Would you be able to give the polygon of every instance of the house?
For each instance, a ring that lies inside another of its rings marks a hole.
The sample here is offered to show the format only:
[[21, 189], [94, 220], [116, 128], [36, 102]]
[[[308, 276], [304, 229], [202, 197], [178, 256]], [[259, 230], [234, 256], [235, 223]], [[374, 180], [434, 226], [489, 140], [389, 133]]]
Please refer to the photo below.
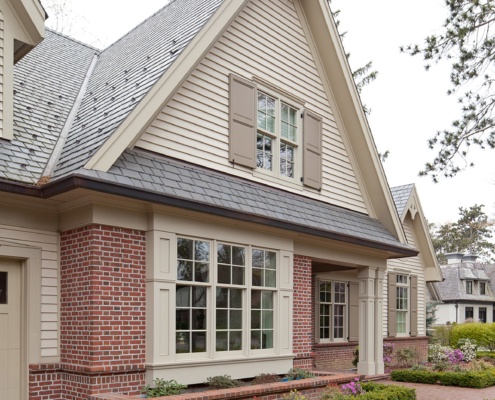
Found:
[[452, 323], [462, 323], [469, 319], [482, 322], [494, 322], [495, 282], [495, 265], [476, 262], [478, 256], [461, 253], [446, 253], [447, 265], [440, 266], [445, 279], [440, 282], [431, 283], [433, 296], [438, 302], [436, 306], [436, 325], [442, 325]]
[[[37, 27], [38, 36], [23, 39], [23, 57], [3, 58], [3, 121], [0, 143], [0, 289], [8, 295], [0, 295], [0, 398], [83, 399], [109, 392], [136, 393], [155, 378], [174, 379], [186, 384], [204, 382], [212, 373], [240, 378], [266, 373], [284, 373], [293, 368], [338, 368], [336, 360], [348, 362], [359, 343], [358, 373], [370, 375], [383, 373], [382, 345], [384, 340], [419, 349], [425, 358], [427, 342], [424, 324], [424, 281], [440, 279], [414, 186], [399, 189], [397, 212], [326, 0], [174, 0], [103, 52], [41, 27], [44, 14], [37, 0], [1, 0], [6, 39], [13, 35], [15, 24]], [[30, 12], [8, 13], [20, 3]], [[12, 52], [4, 42], [4, 53]]]

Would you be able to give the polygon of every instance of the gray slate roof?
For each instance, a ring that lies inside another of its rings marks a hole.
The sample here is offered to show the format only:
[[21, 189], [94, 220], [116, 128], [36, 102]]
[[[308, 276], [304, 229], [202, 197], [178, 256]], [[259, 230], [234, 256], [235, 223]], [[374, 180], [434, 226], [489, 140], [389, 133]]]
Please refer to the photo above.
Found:
[[0, 140], [0, 178], [34, 184], [39, 180], [60, 134], [77, 95], [96, 50], [52, 31], [46, 29], [46, 38], [15, 66], [14, 81], [14, 137], [12, 141]]
[[174, 0], [101, 53], [97, 64], [93, 72], [84, 98], [56, 169], [54, 176], [59, 177], [81, 168], [120, 124], [163, 74], [216, 10], [223, 0]]
[[390, 189], [399, 216], [402, 217], [405, 208], [410, 197], [412, 191], [414, 187], [414, 184], [408, 184], [406, 185], [398, 186]]
[[83, 175], [104, 181], [184, 200], [249, 214], [254, 217], [258, 216], [319, 230], [333, 232], [338, 234], [411, 250], [410, 246], [402, 244], [378, 221], [365, 215], [267, 186], [165, 157], [138, 150], [127, 150], [107, 173], [91, 170], [84, 170]]
[[[351, 242], [366, 241], [374, 243], [375, 247], [403, 249], [403, 254], [415, 253], [411, 247], [401, 243], [376, 220], [364, 215], [256, 183], [140, 151], [126, 151], [107, 173], [86, 170], [82, 167], [143, 98], [223, 2], [223, 0], [174, 0], [118, 41], [101, 52], [48, 30], [45, 40], [15, 66], [15, 139], [10, 142], [0, 139], [0, 185], [3, 179], [34, 185], [39, 180], [51, 155], [78, 94], [84, 92], [84, 97], [71, 126], [50, 186], [70, 175], [94, 179], [111, 187], [116, 185], [154, 195], [157, 202], [174, 199], [179, 207], [184, 203], [206, 206], [222, 212], [252, 217], [252, 221], [274, 221], [274, 226], [292, 226], [297, 231], [330, 237], [334, 234]], [[86, 87], [80, 88], [96, 53], [98, 59]], [[6, 183], [4, 187], [13, 188]]]
[[[484, 265], [480, 263], [472, 262], [463, 262], [451, 264], [441, 266], [444, 281], [434, 283], [437, 290], [442, 301], [451, 301], [455, 300], [464, 301], [478, 301], [495, 302], [495, 265]], [[474, 285], [472, 294], [467, 294], [464, 284], [465, 280], [488, 282], [487, 295], [479, 295], [479, 285]]]

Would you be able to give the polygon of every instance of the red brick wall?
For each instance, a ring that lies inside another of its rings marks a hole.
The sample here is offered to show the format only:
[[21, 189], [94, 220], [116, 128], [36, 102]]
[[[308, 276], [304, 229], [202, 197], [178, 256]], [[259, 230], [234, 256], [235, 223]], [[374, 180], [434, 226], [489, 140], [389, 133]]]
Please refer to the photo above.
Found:
[[66, 399], [86, 399], [90, 394], [112, 391], [115, 382], [115, 389], [122, 393], [137, 393], [144, 384], [145, 344], [145, 299], [146, 247], [145, 232], [98, 225], [92, 225], [61, 233], [60, 242], [61, 307], [60, 334], [62, 381], [62, 390]]
[[42, 364], [38, 365], [29, 365], [29, 400], [61, 400], [65, 398], [62, 395], [62, 387], [60, 365], [58, 364]]
[[314, 299], [312, 281], [312, 269], [311, 260], [309, 257], [294, 255], [294, 299], [293, 322], [293, 351], [296, 356], [294, 363], [295, 368], [313, 369], [314, 361], [314, 303]]
[[424, 362], [428, 361], [428, 339], [425, 335], [420, 337], [387, 338], [383, 342], [388, 342], [394, 344], [394, 351], [392, 357], [392, 365], [395, 365], [397, 363], [396, 354], [398, 350], [408, 348], [414, 348], [418, 357], [415, 362]]

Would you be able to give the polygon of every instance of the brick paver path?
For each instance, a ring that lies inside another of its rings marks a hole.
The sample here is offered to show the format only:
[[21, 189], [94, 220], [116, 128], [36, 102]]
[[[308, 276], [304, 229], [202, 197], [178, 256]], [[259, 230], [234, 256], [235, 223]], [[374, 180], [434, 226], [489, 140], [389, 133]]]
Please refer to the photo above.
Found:
[[401, 385], [416, 389], [417, 400], [495, 400], [495, 386], [482, 389], [463, 388], [438, 385], [424, 384], [401, 382], [395, 382], [387, 379], [378, 381], [379, 383]]

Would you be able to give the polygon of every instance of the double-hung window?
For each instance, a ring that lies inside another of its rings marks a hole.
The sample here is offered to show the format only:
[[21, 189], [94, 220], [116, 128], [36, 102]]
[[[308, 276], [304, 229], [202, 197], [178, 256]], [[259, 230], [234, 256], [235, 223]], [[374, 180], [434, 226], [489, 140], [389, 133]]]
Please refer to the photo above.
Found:
[[235, 352], [246, 355], [251, 351], [274, 348], [275, 309], [277, 289], [277, 253], [269, 250], [220, 242], [185, 238], [177, 238], [176, 322], [176, 354], [185, 353], [206, 353], [212, 356]]
[[485, 295], [486, 293], [486, 283], [484, 282], [479, 282], [479, 289], [480, 295]]
[[258, 90], [257, 107], [257, 124], [256, 163], [258, 169], [269, 171], [277, 176], [293, 179], [296, 177], [296, 170], [300, 168], [299, 143], [299, 131], [298, 114], [300, 114], [300, 110], [277, 97]]
[[397, 334], [408, 334], [408, 326], [409, 320], [408, 316], [409, 310], [409, 284], [407, 275], [397, 274], [396, 279], [396, 301], [397, 323]]
[[468, 294], [472, 294], [473, 292], [473, 281], [467, 280], [466, 283], [466, 293]]
[[345, 282], [333, 281], [320, 281], [318, 290], [319, 310], [319, 337], [321, 341], [337, 341], [346, 339], [347, 311], [347, 286]]

